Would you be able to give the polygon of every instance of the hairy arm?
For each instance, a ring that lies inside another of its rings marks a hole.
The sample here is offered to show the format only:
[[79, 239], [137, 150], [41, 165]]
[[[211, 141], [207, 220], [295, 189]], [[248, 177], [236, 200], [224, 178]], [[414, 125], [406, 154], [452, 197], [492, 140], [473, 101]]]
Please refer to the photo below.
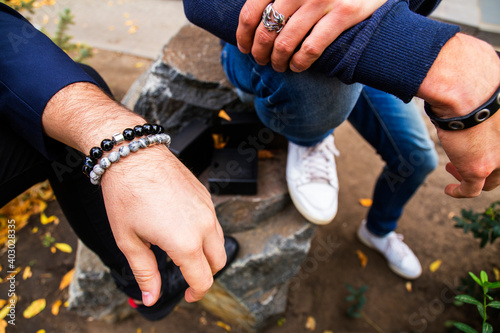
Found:
[[[180, 268], [186, 280], [190, 286], [185, 295], [187, 302], [196, 301], [202, 298], [212, 284], [214, 274], [225, 265], [226, 259], [224, 248], [223, 232], [217, 220], [210, 195], [206, 189], [175, 157], [164, 145], [150, 147], [113, 165], [103, 176], [101, 183], [108, 218], [117, 244], [127, 258], [136, 279], [143, 293], [143, 304], [152, 305], [158, 299], [161, 286], [161, 281], [154, 255], [149, 246], [153, 244], [163, 249]], [[103, 139], [126, 128], [145, 123], [144, 119], [111, 100], [95, 85], [88, 83], [74, 83], [61, 90], [51, 98], [43, 113], [42, 120], [43, 129], [48, 136], [86, 153]]]

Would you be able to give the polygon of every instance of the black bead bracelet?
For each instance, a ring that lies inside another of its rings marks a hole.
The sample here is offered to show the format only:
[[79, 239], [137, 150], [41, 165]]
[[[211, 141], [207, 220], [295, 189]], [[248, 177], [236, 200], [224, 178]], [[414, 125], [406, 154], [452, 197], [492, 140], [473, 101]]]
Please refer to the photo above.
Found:
[[164, 126], [153, 124], [147, 123], [143, 125], [138, 125], [133, 128], [127, 128], [121, 133], [117, 133], [112, 136], [112, 140], [107, 138], [101, 141], [100, 147], [95, 147], [91, 148], [88, 156], [86, 156], [82, 169], [82, 172], [88, 177], [90, 177], [90, 173], [97, 162], [101, 158], [105, 152], [111, 151], [114, 147], [120, 144], [124, 141], [132, 141], [134, 138], [139, 137], [146, 135], [156, 134], [160, 134], [165, 132]]

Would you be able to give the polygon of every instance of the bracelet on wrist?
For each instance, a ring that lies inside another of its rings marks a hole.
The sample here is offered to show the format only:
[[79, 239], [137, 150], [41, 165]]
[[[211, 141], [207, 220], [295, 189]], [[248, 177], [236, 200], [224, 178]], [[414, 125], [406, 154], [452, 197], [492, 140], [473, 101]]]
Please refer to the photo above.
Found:
[[445, 119], [439, 118], [432, 111], [430, 104], [425, 101], [425, 110], [431, 121], [435, 126], [444, 130], [448, 130], [453, 131], [465, 129], [481, 124], [495, 114], [500, 107], [500, 85], [488, 101], [472, 112], [464, 116]]
[[[171, 141], [170, 136], [164, 133], [164, 128], [160, 125], [146, 123], [143, 125], [138, 125], [133, 128], [127, 128], [121, 133], [114, 134], [111, 139], [106, 139], [102, 140], [100, 147], [94, 147], [90, 149], [89, 155], [85, 157], [82, 169], [83, 173], [89, 178], [92, 184], [98, 185], [102, 176], [109, 167], [114, 163], [118, 162], [120, 158], [128, 156], [132, 152], [136, 152], [141, 149], [146, 148], [155, 144], [164, 144], [169, 148]], [[128, 145], [121, 146], [118, 151], [110, 151], [126, 141], [131, 141]], [[111, 152], [105, 157], [103, 157], [105, 152]], [[140, 137], [140, 139], [133, 141], [132, 140]]]

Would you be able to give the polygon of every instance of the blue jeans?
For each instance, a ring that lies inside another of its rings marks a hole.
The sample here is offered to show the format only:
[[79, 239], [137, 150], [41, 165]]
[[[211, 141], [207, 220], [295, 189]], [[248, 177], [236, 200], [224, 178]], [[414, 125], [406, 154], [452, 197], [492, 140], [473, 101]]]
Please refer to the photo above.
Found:
[[334, 78], [327, 78], [323, 75], [308, 71], [301, 73], [286, 72], [277, 74], [270, 66], [259, 66], [251, 56], [240, 53], [236, 47], [226, 44], [221, 55], [222, 64], [228, 78], [241, 92], [253, 95], [255, 108], [264, 125], [299, 145], [310, 146], [317, 144], [333, 132], [334, 128], [348, 118], [357, 131], [375, 148], [386, 164], [376, 184], [373, 196], [373, 204], [367, 216], [367, 227], [374, 234], [382, 236], [394, 230], [402, 213], [404, 206], [429, 174], [437, 166], [437, 156], [418, 109], [412, 104], [406, 104], [392, 95], [358, 84], [346, 85]]

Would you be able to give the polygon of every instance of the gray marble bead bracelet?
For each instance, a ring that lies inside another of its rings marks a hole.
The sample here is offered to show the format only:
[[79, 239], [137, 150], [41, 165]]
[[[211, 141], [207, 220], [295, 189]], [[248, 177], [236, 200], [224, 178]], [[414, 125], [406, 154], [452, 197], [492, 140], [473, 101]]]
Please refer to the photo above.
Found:
[[139, 139], [131, 142], [127, 145], [121, 146], [118, 151], [114, 151], [110, 153], [107, 157], [102, 157], [94, 166], [92, 170], [89, 175], [90, 181], [93, 185], [99, 185], [102, 176], [108, 168], [110, 168], [112, 164], [116, 163], [122, 158], [126, 157], [130, 155], [130, 153], [134, 153], [140, 150], [156, 144], [164, 144], [169, 148], [171, 141], [171, 137], [167, 134], [162, 133], [158, 134], [153, 134]]

